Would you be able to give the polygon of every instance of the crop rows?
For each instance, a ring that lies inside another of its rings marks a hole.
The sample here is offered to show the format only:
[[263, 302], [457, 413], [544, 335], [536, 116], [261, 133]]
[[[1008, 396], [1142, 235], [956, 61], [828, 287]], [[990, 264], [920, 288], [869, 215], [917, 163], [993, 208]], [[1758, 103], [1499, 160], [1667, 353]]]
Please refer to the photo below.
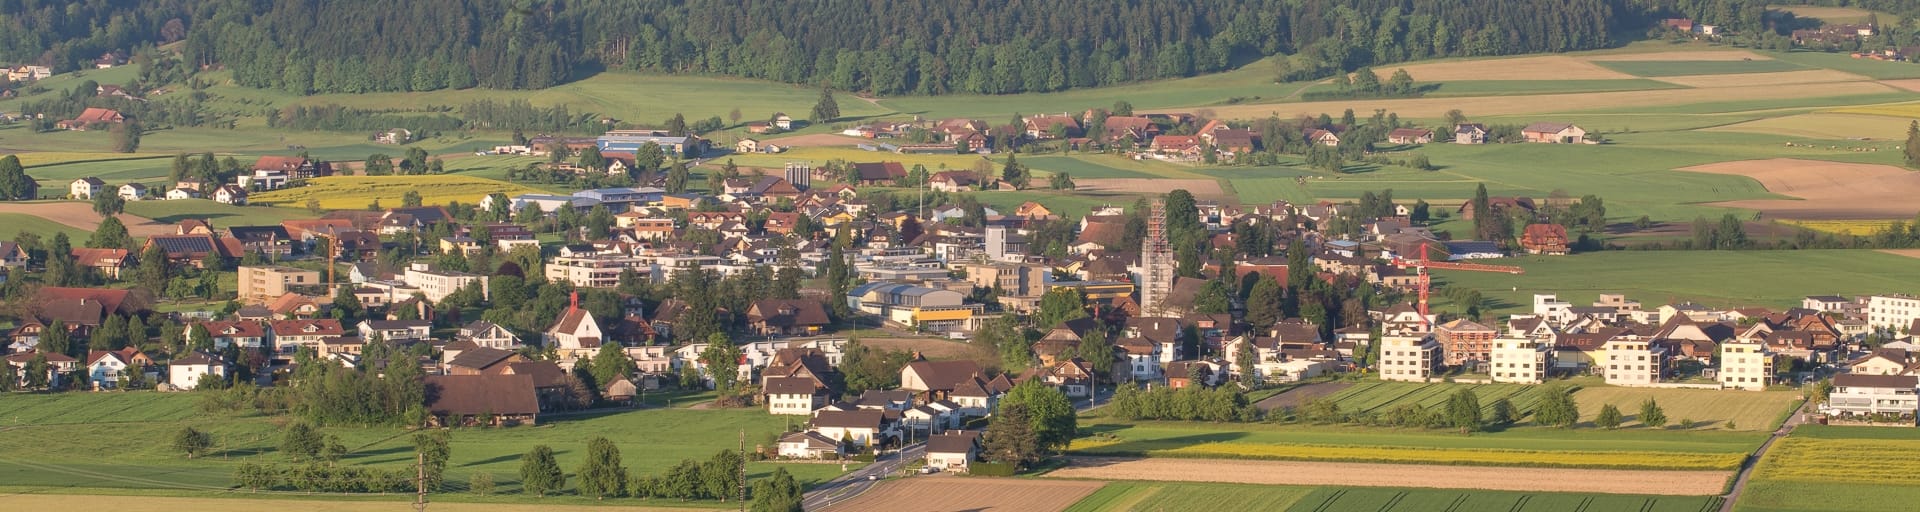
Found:
[[1920, 472], [1920, 441], [1876, 439], [1814, 439], [1791, 437], [1773, 446], [1760, 466], [1756, 477], [1761, 478], [1827, 482], [1846, 482], [1912, 485], [1912, 475]]
[[1705, 512], [1719, 509], [1722, 501], [1717, 497], [1644, 496], [1597, 494], [1541, 493], [1421, 489], [1362, 488], [1322, 489], [1297, 502], [1290, 510], [1296, 512], [1401, 512], [1406, 511], [1443, 512], [1496, 511], [1521, 512], [1572, 511], [1597, 512]]
[[1802, 220], [1782, 219], [1781, 223], [1826, 233], [1860, 236], [1869, 236], [1888, 227], [1894, 221], [1878, 220]]
[[[1630, 451], [1547, 451], [1480, 449], [1443, 449], [1416, 447], [1354, 446], [1299, 444], [1275, 444], [1225, 442], [1198, 444], [1174, 448], [1146, 450], [1142, 455], [1183, 458], [1223, 458], [1318, 461], [1407, 463], [1453, 465], [1631, 469], [1691, 470], [1719, 470], [1737, 468], [1744, 456], [1738, 453], [1686, 453]], [[1075, 451], [1096, 452], [1108, 443], [1092, 446], [1077, 446]]]
[[1407, 404], [1429, 409], [1442, 406], [1453, 392], [1459, 389], [1471, 389], [1477, 396], [1484, 410], [1491, 413], [1494, 401], [1505, 398], [1524, 414], [1538, 401], [1538, 394], [1528, 387], [1515, 385], [1475, 385], [1368, 382], [1355, 385], [1329, 397], [1337, 403], [1343, 412], [1360, 413], [1383, 411]]

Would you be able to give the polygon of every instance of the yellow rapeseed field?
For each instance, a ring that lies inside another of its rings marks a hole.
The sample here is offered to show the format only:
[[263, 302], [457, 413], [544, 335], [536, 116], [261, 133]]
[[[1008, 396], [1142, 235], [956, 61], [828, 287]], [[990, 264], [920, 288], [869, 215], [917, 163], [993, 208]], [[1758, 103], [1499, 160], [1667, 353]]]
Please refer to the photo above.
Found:
[[[1617, 451], [1601, 452], [1418, 448], [1404, 447], [1245, 443], [1224, 442], [1200, 444], [1168, 449], [1148, 450], [1145, 455], [1159, 457], [1195, 458], [1234, 458], [1313, 461], [1367, 462], [1543, 467], [1700, 470], [1736, 469], [1744, 457], [1738, 453], [1686, 453]], [[1077, 451], [1091, 451], [1118, 444], [1120, 440], [1077, 440], [1071, 448]]]
[[1856, 236], [1869, 236], [1887, 227], [1894, 221], [1878, 220], [1805, 220], [1783, 219], [1778, 222], [1826, 233], [1851, 235]]
[[1856, 439], [1822, 439], [1790, 437], [1772, 447], [1758, 467], [1756, 478], [1810, 481], [1911, 485], [1914, 472], [1920, 472], [1920, 440]]
[[332, 176], [312, 179], [304, 186], [259, 193], [250, 198], [251, 203], [290, 207], [305, 207], [309, 199], [316, 200], [323, 209], [353, 209], [364, 208], [377, 199], [385, 207], [401, 207], [404, 195], [410, 191], [418, 192], [426, 205], [443, 205], [453, 201], [476, 204], [491, 193], [502, 193], [510, 196], [540, 191], [524, 186], [496, 180], [466, 176], [448, 175], [429, 175], [425, 176]]

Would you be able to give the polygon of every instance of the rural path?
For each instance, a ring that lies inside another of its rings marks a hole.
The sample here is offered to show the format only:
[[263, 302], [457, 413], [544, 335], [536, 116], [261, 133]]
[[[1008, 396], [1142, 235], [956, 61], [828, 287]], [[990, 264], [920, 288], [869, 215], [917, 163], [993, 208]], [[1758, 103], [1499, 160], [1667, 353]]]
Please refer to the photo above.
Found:
[[1793, 412], [1756, 450], [1744, 461], [1731, 489], [1725, 496], [1720, 512], [1732, 512], [1740, 495], [1744, 490], [1755, 467], [1771, 446], [1777, 441], [1791, 433], [1797, 426], [1803, 423], [1805, 414], [1814, 402], [1809, 399]]
[[835, 503], [847, 501], [865, 492], [880, 480], [903, 467], [906, 461], [923, 457], [926, 444], [922, 441], [905, 447], [893, 453], [879, 456], [875, 462], [849, 473], [844, 474], [817, 487], [804, 495], [802, 505], [804, 510], [815, 511], [826, 509]]

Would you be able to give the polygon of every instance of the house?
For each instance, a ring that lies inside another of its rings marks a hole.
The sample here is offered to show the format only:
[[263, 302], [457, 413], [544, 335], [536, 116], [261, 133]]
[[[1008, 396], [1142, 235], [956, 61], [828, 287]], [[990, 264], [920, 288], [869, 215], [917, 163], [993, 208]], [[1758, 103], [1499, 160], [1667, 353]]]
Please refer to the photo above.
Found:
[[244, 265], [237, 268], [237, 299], [245, 303], [265, 303], [283, 296], [299, 288], [322, 286], [321, 276], [317, 271], [285, 266], [253, 265]]
[[146, 198], [148, 190], [145, 184], [135, 183], [129, 183], [118, 187], [117, 194], [120, 198], [126, 201], [139, 201]]
[[431, 339], [432, 322], [425, 320], [381, 320], [367, 319], [360, 322], [356, 327], [361, 336], [370, 339], [377, 336], [391, 344], [400, 344], [404, 341], [412, 340], [421, 341]]
[[1665, 375], [1666, 360], [1670, 355], [1666, 345], [1653, 343], [1646, 339], [1636, 336], [1622, 336], [1610, 337], [1600, 348], [1606, 359], [1594, 363], [1605, 366], [1600, 369], [1606, 382], [1613, 385], [1630, 386], [1655, 384], [1661, 381]]
[[445, 364], [446, 373], [450, 375], [475, 375], [499, 373], [510, 364], [532, 362], [527, 357], [512, 351], [481, 347], [474, 347], [458, 351], [456, 355], [449, 356]]
[[116, 351], [90, 350], [84, 364], [92, 389], [111, 389], [119, 387], [119, 379], [128, 378], [127, 372], [143, 373], [147, 367], [153, 364], [152, 359], [134, 347], [128, 347]]
[[1418, 335], [1382, 336], [1380, 356], [1380, 378], [1384, 380], [1401, 381], [1424, 382], [1440, 370], [1443, 356], [1439, 343], [1432, 334]]
[[227, 374], [226, 362], [218, 356], [199, 351], [193, 351], [184, 357], [177, 357], [170, 362], [168, 368], [168, 382], [175, 390], [191, 390], [196, 388], [204, 376], [210, 374], [224, 378]]
[[0, 268], [20, 268], [26, 265], [30, 257], [28, 253], [15, 242], [9, 241], [0, 241]]
[[1572, 144], [1585, 142], [1587, 131], [1574, 125], [1565, 123], [1539, 122], [1528, 125], [1521, 131], [1525, 141], [1531, 143], [1551, 143]]
[[[1765, 343], [1757, 338], [1742, 337], [1729, 339], [1721, 343], [1718, 354], [1719, 370], [1717, 377], [1723, 387], [1762, 392], [1771, 381], [1774, 372], [1773, 357]], [[1905, 357], [1904, 351], [1900, 356], [1903, 361]]]
[[333, 170], [328, 162], [315, 162], [303, 157], [295, 156], [261, 156], [248, 170], [253, 172], [255, 176], [262, 176], [262, 173], [283, 173], [288, 179], [301, 179], [331, 175]]
[[437, 425], [464, 425], [477, 422], [484, 418], [491, 418], [491, 425], [507, 426], [536, 423], [540, 405], [535, 388], [535, 376], [520, 374], [488, 374], [484, 375], [434, 375], [425, 377], [426, 409]]
[[1501, 337], [1493, 339], [1488, 374], [1494, 382], [1529, 384], [1537, 384], [1545, 381], [1548, 371], [1552, 368], [1554, 351], [1552, 343], [1525, 337]]
[[247, 190], [237, 185], [227, 184], [229, 185], [223, 185], [216, 189], [213, 195], [214, 201], [224, 204], [235, 205], [246, 205], [248, 194]]
[[765, 336], [807, 336], [819, 334], [831, 321], [823, 304], [817, 301], [793, 299], [771, 299], [754, 302], [746, 313], [749, 326], [755, 333]]
[[1029, 116], [1024, 119], [1025, 133], [1029, 139], [1038, 140], [1078, 136], [1081, 128], [1078, 121], [1066, 113], [1056, 115], [1041, 115]]
[[964, 473], [969, 471], [971, 461], [979, 457], [980, 445], [980, 436], [978, 432], [962, 431], [934, 435], [927, 438], [926, 459], [926, 466], [940, 470]]
[[460, 327], [455, 339], [471, 342], [480, 347], [510, 350], [519, 345], [520, 339], [510, 331], [503, 327], [488, 321], [478, 320]]
[[95, 195], [104, 191], [105, 185], [104, 181], [96, 177], [89, 177], [77, 179], [70, 183], [70, 190], [69, 197], [73, 199], [93, 199]]
[[559, 350], [564, 354], [568, 352], [579, 353], [589, 353], [599, 348], [607, 334], [590, 312], [577, 306], [577, 297], [573, 304], [545, 334], [544, 343]]
[[414, 139], [413, 133], [409, 130], [402, 128], [394, 128], [382, 132], [378, 132], [372, 135], [372, 140], [377, 143], [384, 144], [406, 144]]
[[741, 138], [736, 144], [735, 153], [759, 153], [760, 141], [752, 138]]
[[886, 444], [889, 431], [883, 430], [886, 422], [884, 412], [878, 410], [858, 409], [850, 411], [841, 411], [823, 408], [815, 413], [810, 423], [810, 430], [828, 439], [837, 439], [854, 446], [869, 447]]
[[1449, 367], [1463, 365], [1475, 366], [1490, 361], [1493, 341], [1497, 333], [1496, 329], [1462, 318], [1447, 322], [1435, 327], [1434, 334], [1436, 339], [1442, 346], [1445, 364]]
[[1484, 125], [1478, 123], [1456, 124], [1454, 135], [1453, 142], [1457, 144], [1483, 144], [1487, 142], [1489, 132]]
[[[102, 277], [109, 279], [120, 279], [124, 270], [131, 266], [130, 252], [125, 249], [75, 248], [71, 251], [75, 264], [82, 268], [91, 269]], [[0, 243], [0, 252], [4, 252], [7, 244], [12, 242]]]
[[858, 184], [864, 186], [883, 186], [891, 184], [896, 180], [907, 176], [907, 171], [900, 162], [871, 162], [869, 163], [853, 163], [853, 168]]
[[1165, 154], [1177, 154], [1193, 156], [1198, 156], [1201, 142], [1198, 136], [1182, 135], [1159, 135], [1152, 139], [1149, 149], [1155, 152]]
[[929, 178], [929, 185], [930, 190], [952, 193], [962, 192], [973, 188], [978, 185], [977, 175], [970, 171], [946, 171], [935, 174]]
[[1844, 418], [1863, 420], [1896, 420], [1912, 426], [1916, 412], [1920, 412], [1920, 395], [1916, 395], [1916, 386], [1920, 386], [1920, 377], [1908, 375], [1873, 375], [1841, 374], [1833, 377], [1833, 388], [1825, 404], [1819, 408], [1823, 414]]
[[78, 117], [56, 123], [57, 127], [65, 130], [84, 131], [107, 124], [117, 124], [126, 122], [126, 117], [116, 110], [104, 108], [88, 107]]
[[1324, 146], [1333, 147], [1338, 146], [1340, 142], [1340, 138], [1334, 131], [1318, 128], [1307, 130], [1305, 138], [1311, 144], [1318, 144]]
[[785, 113], [777, 112], [771, 117], [773, 126], [781, 130], [793, 130], [793, 118]]
[[768, 377], [764, 379], [762, 386], [763, 401], [767, 404], [769, 414], [782, 415], [810, 415], [814, 411], [825, 406], [827, 402], [826, 389], [817, 385], [812, 378], [796, 377]]
[[1522, 247], [1530, 254], [1557, 255], [1565, 255], [1569, 253], [1568, 236], [1564, 226], [1557, 224], [1549, 224], [1537, 223], [1527, 225], [1520, 240]]
[[796, 459], [838, 459], [844, 457], [845, 453], [840, 440], [829, 438], [815, 431], [790, 432], [777, 440], [777, 455], [783, 458]]
[[1433, 138], [1433, 131], [1429, 129], [1419, 128], [1399, 128], [1390, 131], [1387, 137], [1388, 142], [1395, 144], [1424, 144], [1432, 142]]
[[203, 196], [197, 189], [189, 188], [175, 188], [168, 191], [163, 197], [168, 200], [176, 200], [197, 199]]
[[337, 319], [294, 319], [292, 320], [273, 320], [268, 323], [273, 344], [281, 354], [293, 354], [303, 347], [312, 349], [317, 353], [323, 350], [324, 339], [340, 337], [346, 335], [344, 326]]

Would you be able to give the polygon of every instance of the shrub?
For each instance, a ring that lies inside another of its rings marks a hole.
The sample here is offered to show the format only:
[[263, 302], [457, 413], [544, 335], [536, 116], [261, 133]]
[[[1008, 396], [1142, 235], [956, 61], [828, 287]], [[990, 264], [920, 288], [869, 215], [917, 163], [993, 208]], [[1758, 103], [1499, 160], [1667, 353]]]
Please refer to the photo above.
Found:
[[495, 485], [494, 479], [490, 472], [475, 472], [470, 478], [469, 487], [469, 491], [475, 494], [482, 495], [490, 495]]

